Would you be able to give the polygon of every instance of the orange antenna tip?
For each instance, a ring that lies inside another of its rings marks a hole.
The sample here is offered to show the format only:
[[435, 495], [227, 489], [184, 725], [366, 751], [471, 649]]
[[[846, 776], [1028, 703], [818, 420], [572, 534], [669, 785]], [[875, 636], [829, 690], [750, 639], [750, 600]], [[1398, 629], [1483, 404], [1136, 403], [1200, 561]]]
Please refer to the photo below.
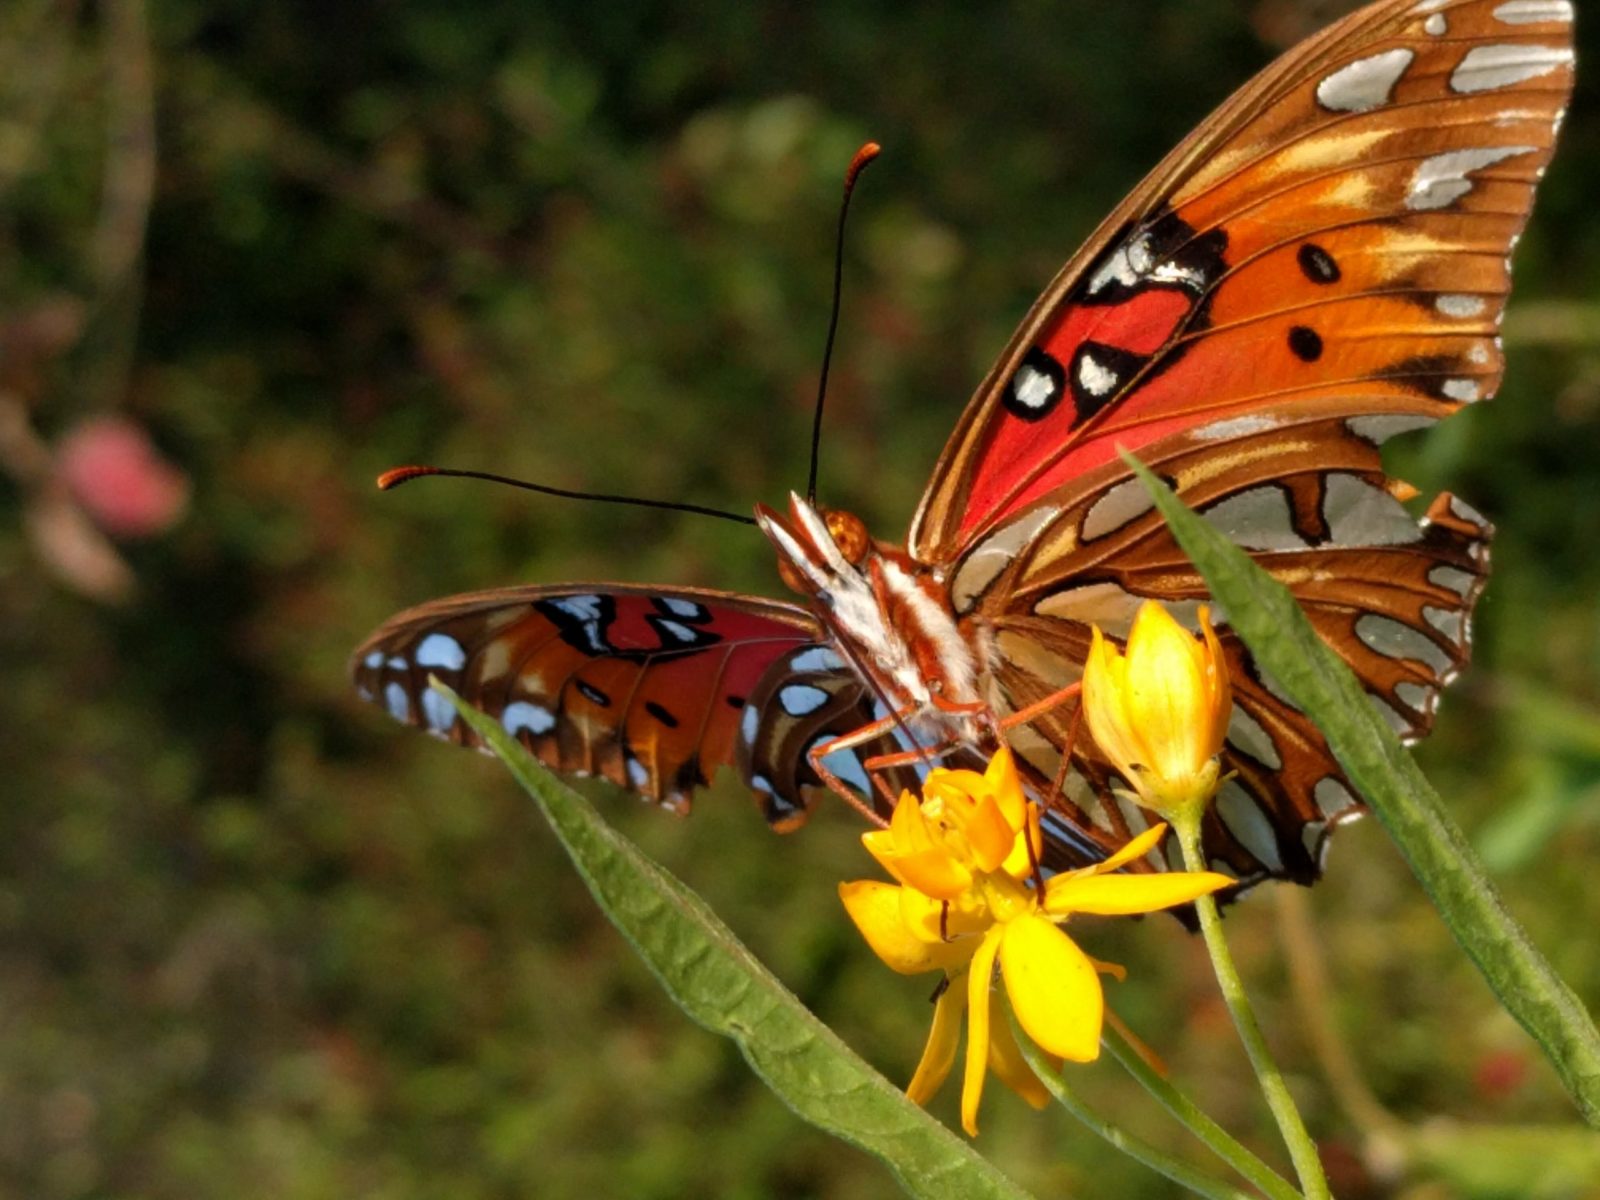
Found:
[[862, 170], [880, 155], [882, 148], [877, 142], [867, 142], [854, 155], [847, 169], [845, 180], [845, 189], [847, 193], [854, 188], [858, 177]]
[[418, 477], [438, 474], [440, 469], [427, 466], [410, 465], [393, 468], [383, 472], [376, 481], [379, 490], [388, 491]]

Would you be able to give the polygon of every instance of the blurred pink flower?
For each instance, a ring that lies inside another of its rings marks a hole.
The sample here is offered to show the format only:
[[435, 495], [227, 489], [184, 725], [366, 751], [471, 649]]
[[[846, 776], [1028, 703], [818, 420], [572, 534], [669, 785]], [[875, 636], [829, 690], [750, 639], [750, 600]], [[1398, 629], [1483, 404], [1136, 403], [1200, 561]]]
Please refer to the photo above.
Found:
[[72, 495], [105, 531], [119, 538], [144, 538], [164, 531], [183, 514], [190, 491], [189, 478], [161, 456], [141, 426], [122, 417], [94, 417], [77, 426], [60, 441], [57, 453], [57, 471]]

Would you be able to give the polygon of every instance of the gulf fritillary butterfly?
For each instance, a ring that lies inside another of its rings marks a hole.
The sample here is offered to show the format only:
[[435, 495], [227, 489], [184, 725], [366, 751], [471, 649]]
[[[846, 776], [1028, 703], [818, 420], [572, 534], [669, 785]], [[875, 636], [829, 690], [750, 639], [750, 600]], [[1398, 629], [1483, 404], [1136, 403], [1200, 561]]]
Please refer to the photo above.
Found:
[[[1115, 637], [1147, 596], [1191, 620], [1207, 590], [1115, 453], [1131, 449], [1285, 585], [1406, 740], [1430, 728], [1439, 691], [1467, 662], [1470, 614], [1487, 572], [1489, 524], [1458, 497], [1439, 495], [1419, 521], [1402, 505], [1415, 491], [1383, 474], [1381, 444], [1494, 394], [1504, 370], [1499, 328], [1515, 248], [1570, 97], [1573, 69], [1571, 0], [1379, 0], [1292, 49], [1214, 112], [1135, 189], [1046, 288], [967, 408], [938, 463], [902, 548], [870, 539], [858, 518], [791, 496], [787, 514], [756, 510], [798, 604], [696, 589], [601, 585], [527, 586], [440, 599], [393, 617], [356, 651], [353, 672], [359, 691], [401, 720], [463, 745], [476, 739], [426, 680], [436, 674], [560, 772], [597, 775], [679, 811], [720, 766], [733, 765], [780, 830], [800, 825], [826, 777], [883, 805], [865, 769], [872, 757], [902, 752], [881, 790], [898, 790], [909, 748], [968, 762], [992, 752], [1002, 721], [1022, 715], [1005, 733], [1039, 795], [1055, 797], [1046, 820], [1049, 867], [1095, 861], [1147, 826], [1152, 816], [1115, 795], [1108, 766], [1073, 732], [1073, 704], [1029, 711], [1078, 680], [1092, 622]], [[1270, 877], [1315, 881], [1329, 830], [1361, 807], [1317, 731], [1221, 625], [1237, 693], [1221, 791], [1204, 830], [1208, 858], [1246, 884]]]

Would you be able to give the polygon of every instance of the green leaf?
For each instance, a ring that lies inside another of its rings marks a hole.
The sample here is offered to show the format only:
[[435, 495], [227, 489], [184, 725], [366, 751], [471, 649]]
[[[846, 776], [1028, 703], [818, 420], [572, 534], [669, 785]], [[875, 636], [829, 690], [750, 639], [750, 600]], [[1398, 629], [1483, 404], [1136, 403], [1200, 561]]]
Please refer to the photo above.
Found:
[[675, 1001], [696, 1023], [734, 1040], [758, 1075], [803, 1119], [879, 1157], [912, 1195], [926, 1198], [1028, 1200], [1023, 1192], [965, 1143], [915, 1105], [817, 1020], [736, 938], [701, 899], [606, 824], [587, 800], [558, 781], [492, 719], [466, 705], [435, 681], [538, 804], [603, 910], [640, 954]]
[[1185, 553], [1192, 559], [1258, 663], [1321, 728], [1341, 766], [1382, 821], [1454, 935], [1508, 1010], [1541, 1045], [1589, 1124], [1600, 1128], [1600, 1034], [1580, 1001], [1549, 964], [1505, 906], [1465, 838], [1414, 761], [1368, 701], [1366, 693], [1344, 662], [1319, 638], [1291, 595], [1214, 526], [1189, 510], [1164, 483], [1128, 454], [1124, 459], [1145, 484]]

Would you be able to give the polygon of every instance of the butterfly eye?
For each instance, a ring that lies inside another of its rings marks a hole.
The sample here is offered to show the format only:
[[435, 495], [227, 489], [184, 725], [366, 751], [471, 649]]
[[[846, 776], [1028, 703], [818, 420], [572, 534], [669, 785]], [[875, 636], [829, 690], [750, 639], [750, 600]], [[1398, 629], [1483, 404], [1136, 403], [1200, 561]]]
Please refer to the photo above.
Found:
[[846, 560], [854, 564], [861, 564], [870, 543], [865, 523], [853, 514], [839, 510], [831, 510], [826, 513], [827, 527], [837, 547]]

